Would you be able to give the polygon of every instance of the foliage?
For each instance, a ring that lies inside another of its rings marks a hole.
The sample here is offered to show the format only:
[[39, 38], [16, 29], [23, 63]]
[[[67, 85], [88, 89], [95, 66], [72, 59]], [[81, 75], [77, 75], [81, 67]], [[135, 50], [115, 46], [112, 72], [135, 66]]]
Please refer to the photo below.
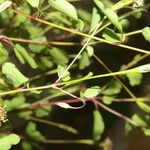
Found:
[[12, 145], [15, 145], [19, 143], [20, 139], [20, 137], [18, 135], [14, 134], [9, 134], [11, 135], [7, 135], [5, 136], [0, 138], [0, 146], [2, 150], [6, 150], [10, 149]]
[[[140, 86], [145, 77], [144, 73], [150, 73], [150, 64], [138, 63], [150, 55], [150, 51], [143, 49], [128, 45], [128, 40], [132, 36], [139, 34], [148, 45], [150, 41], [150, 28], [145, 24], [143, 28], [139, 30], [131, 31], [129, 27], [134, 22], [130, 22], [130, 16], [140, 20], [142, 15], [146, 14], [150, 6], [149, 2], [145, 3], [140, 0], [121, 0], [114, 4], [111, 0], [93, 0], [92, 10], [84, 10], [82, 7], [78, 8], [77, 5], [82, 6], [84, 0], [20, 0], [0, 0], [0, 96], [0, 124], [2, 128], [0, 128], [0, 149], [7, 150], [13, 146], [18, 144], [24, 150], [42, 149], [41, 143], [45, 144], [56, 142], [45, 136], [38, 124], [42, 124], [53, 126], [72, 134], [78, 134], [78, 131], [71, 126], [47, 120], [44, 117], [50, 117], [51, 113], [55, 107], [61, 107], [58, 109], [79, 109], [85, 107], [87, 101], [91, 101], [95, 107], [93, 111], [93, 121], [91, 121], [92, 132], [91, 139], [63, 140], [57, 142], [68, 143], [74, 143], [100, 146], [99, 142], [105, 130], [105, 122], [102, 114], [98, 108], [101, 107], [111, 113], [125, 120], [125, 133], [128, 134], [133, 128], [137, 127], [141, 129], [145, 136], [150, 136], [149, 120], [150, 107], [147, 103], [150, 99], [147, 92], [143, 97], [139, 97], [129, 89], [133, 87]], [[108, 55], [111, 59], [111, 51], [116, 54], [114, 47], [118, 47], [122, 51], [127, 51], [131, 56], [135, 55], [130, 62], [125, 61], [126, 64], [118, 64], [120, 70], [112, 72], [111, 70], [100, 58], [101, 43], [109, 45], [110, 55], [107, 50]], [[132, 117], [128, 117], [110, 108], [109, 105], [119, 102], [134, 102], [136, 106], [148, 114], [141, 115], [136, 112]], [[13, 122], [17, 118], [18, 124], [22, 126], [22, 121], [24, 130], [20, 132]], [[104, 72], [101, 68], [99, 70], [97, 63], [104, 67], [108, 73]], [[7, 123], [11, 125], [8, 119], [12, 121], [12, 127], [6, 127]], [[129, 98], [124, 98], [124, 92], [129, 95]], [[81, 106], [71, 105], [78, 102]], [[103, 80], [104, 77], [108, 77], [108, 80]], [[92, 69], [96, 66], [96, 70]]]

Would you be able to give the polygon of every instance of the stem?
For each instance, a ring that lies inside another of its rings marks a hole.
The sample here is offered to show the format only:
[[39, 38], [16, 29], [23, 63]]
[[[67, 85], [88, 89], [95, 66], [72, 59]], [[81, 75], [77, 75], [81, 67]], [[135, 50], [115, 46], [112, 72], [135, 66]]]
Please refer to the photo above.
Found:
[[[91, 39], [92, 38], [88, 38], [87, 40], [79, 52], [73, 60], [66, 69], [62, 75], [63, 77], [64, 75], [70, 68], [75, 62], [78, 58], [80, 55], [88, 45]], [[97, 26], [91, 35], [94, 36], [97, 30], [101, 25], [103, 21], [103, 19]], [[59, 77], [56, 81], [55, 83], [58, 83], [61, 79], [61, 77]]]
[[[128, 12], [124, 14], [120, 17], [119, 16], [119, 20], [124, 19], [129, 16], [130, 16], [135, 13], [137, 12], [146, 11], [143, 9], [148, 9], [150, 6], [150, 4], [145, 5], [143, 8], [138, 9], [133, 12], [133, 11]], [[113, 23], [110, 22], [108, 22], [100, 28], [97, 32], [98, 34], [100, 32], [107, 27]]]
[[146, 58], [150, 56], [147, 54], [143, 54], [145, 55], [141, 56], [141, 58], [135, 61], [131, 61], [130, 63], [125, 66], [124, 70], [126, 70], [130, 68], [134, 65], [135, 65], [139, 62], [145, 59]]
[[63, 88], [59, 88], [55, 86], [54, 85], [54, 89], [56, 89], [66, 94], [71, 96], [71, 97], [75, 98], [79, 101], [83, 103], [81, 106], [75, 107], [71, 107], [71, 109], [80, 109], [84, 107], [86, 103], [85, 102], [82, 98], [76, 96], [69, 92], [62, 89]]
[[[39, 104], [41, 105], [39, 106], [43, 105], [42, 106], [44, 105], [42, 103], [51, 100], [49, 99], [54, 99], [54, 98], [63, 96], [66, 94], [62, 92], [58, 92], [58, 93], [50, 95], [46, 97], [35, 102], [31, 104], [32, 105], [28, 107], [34, 107]], [[65, 90], [68, 91], [70, 93], [74, 93], [80, 90], [80, 88], [77, 84], [77, 86], [74, 86], [67, 89]]]
[[137, 68], [132, 68], [134, 69], [131, 69], [123, 71], [109, 73], [100, 75], [96, 75], [91, 77], [87, 77], [80, 79], [76, 79], [71, 81], [63, 82], [63, 84], [69, 85], [84, 81], [92, 79], [94, 79], [106, 77], [114, 76], [118, 75], [122, 75], [135, 72], [139, 72]]
[[92, 79], [95, 79], [104, 77], [108, 77], [118, 75], [123, 75], [128, 73], [139, 72], [137, 68], [139, 67], [123, 71], [109, 73], [107, 74], [98, 75], [90, 77], [86, 77], [79, 79], [77, 79], [70, 81], [63, 82], [55, 84], [56, 83], [49, 85], [36, 87], [32, 88], [28, 88], [24, 89], [22, 88], [9, 91], [3, 92], [0, 93], [0, 96], [4, 96], [10, 94], [25, 92], [27, 92], [37, 90], [41, 90], [45, 89], [54, 88], [54, 90], [57, 86], [61, 86], [63, 85], [67, 86], [70, 85], [84, 81]]
[[[30, 78], [29, 81], [33, 81], [38, 79], [42, 77], [52, 75], [57, 73], [57, 69], [52, 69], [54, 70], [51, 70], [43, 74], [39, 74], [35, 76]], [[77, 67], [79, 65], [75, 64], [73, 65], [72, 65], [71, 69], [73, 69]]]
[[48, 46], [49, 45], [64, 46], [80, 45], [82, 45], [80, 43], [68, 42], [62, 42], [48, 41], [41, 41], [43, 42], [39, 41], [25, 39], [21, 39], [12, 37], [8, 37], [8, 40], [16, 42], [27, 43], [36, 44], [40, 45], [44, 45]]
[[96, 143], [92, 140], [90, 139], [85, 139], [71, 140], [70, 140], [56, 139], [52, 140], [53, 139], [49, 140], [45, 140], [42, 142], [49, 144], [82, 144], [89, 145], [93, 145]]
[[139, 126], [129, 118], [124, 115], [117, 112], [111, 109], [105, 105], [101, 103], [96, 101], [97, 104], [104, 109], [109, 112], [117, 116], [127, 122], [128, 122], [133, 125], [137, 127]]
[[54, 126], [67, 131], [68, 132], [75, 134], [78, 134], [78, 131], [75, 129], [67, 125], [59, 123], [56, 123], [51, 121], [38, 118], [34, 117], [30, 117], [29, 119], [34, 121], [46, 124]]
[[[77, 99], [64, 99], [66, 100], [61, 100], [57, 101], [44, 103], [42, 104], [39, 102], [35, 103], [35, 104], [33, 103], [32, 105], [24, 107], [19, 108], [19, 110], [32, 109], [41, 108], [49, 106], [57, 106], [58, 103], [63, 103], [61, 102], [69, 104], [79, 103], [80, 101]], [[109, 101], [116, 102], [135, 102], [135, 100], [138, 102], [148, 102], [150, 101], [150, 97], [139, 97], [137, 98], [123, 98], [109, 99], [110, 98], [106, 99]], [[86, 101], [84, 102], [102, 101], [103, 98], [101, 97], [96, 97], [92, 98], [82, 98], [82, 100]]]
[[135, 30], [137, 31], [133, 31], [125, 34], [125, 36], [129, 36], [142, 33], [142, 30]]
[[[132, 98], [137, 98], [135, 96], [127, 87], [117, 76], [113, 76], [123, 87], [126, 91]], [[98, 58], [95, 54], [93, 55], [96, 60], [110, 73], [112, 73], [112, 71], [103, 63], [104, 62], [100, 60], [102, 59]]]
[[70, 29], [62, 26], [60, 26], [56, 24], [42, 20], [43, 19], [36, 18], [27, 14], [24, 13], [17, 10], [11, 9], [14, 13], [20, 14], [27, 17], [28, 18], [29, 18], [42, 23], [53, 27], [62, 30], [69, 32], [73, 34], [75, 34], [85, 37], [90, 38], [94, 40], [99, 40], [97, 41], [103, 42], [108, 44], [117, 46], [127, 49], [134, 51], [140, 52], [142, 53], [149, 54], [150, 56], [150, 51], [145, 50], [129, 46], [125, 45], [119, 43], [117, 44], [113, 42], [108, 41], [104, 39], [90, 35], [80, 32], [74, 29]]

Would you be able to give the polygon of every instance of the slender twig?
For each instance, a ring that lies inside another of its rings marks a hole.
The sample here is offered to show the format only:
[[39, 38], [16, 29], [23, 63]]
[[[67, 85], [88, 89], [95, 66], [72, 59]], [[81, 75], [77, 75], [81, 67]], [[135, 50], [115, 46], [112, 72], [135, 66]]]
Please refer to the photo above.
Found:
[[117, 116], [127, 122], [128, 122], [133, 125], [137, 127], [140, 127], [138, 125], [129, 118], [126, 116], [114, 110], [113, 110], [100, 102], [97, 102], [96, 100], [97, 105], [98, 105], [107, 111]]
[[105, 74], [92, 76], [90, 77], [86, 77], [82, 78], [69, 81], [59, 83], [55, 84], [56, 83], [44, 86], [35, 87], [31, 88], [21, 88], [9, 91], [2, 92], [1, 91], [0, 96], [4, 96], [10, 94], [20, 93], [25, 92], [29, 92], [29, 91], [31, 92], [36, 90], [40, 90], [52, 88], [64, 85], [69, 86], [67, 85], [72, 85], [76, 83], [76, 84], [84, 81], [94, 79], [113, 76], [120, 75], [122, 75], [135, 72], [140, 71], [136, 68], [132, 68], [134, 69], [131, 69], [123, 71], [109, 73]]
[[[40, 103], [40, 107], [42, 103], [45, 102], [46, 102], [57, 97], [57, 98], [65, 95], [65, 93], [60, 91], [55, 94], [56, 93], [54, 93], [48, 96], [37, 101], [32, 103], [30, 106], [33, 107], [38, 104], [39, 105]], [[76, 86], [70, 87], [65, 90], [68, 91], [70, 93], [74, 93], [80, 90], [80, 88], [77, 84]]]
[[[62, 75], [63, 77], [66, 72], [67, 71], [68, 71], [78, 58], [88, 45], [91, 39], [92, 38], [88, 38], [81, 49], [76, 56], [65, 70], [63, 75]], [[95, 35], [96, 32], [101, 25], [103, 21], [103, 19], [97, 26], [94, 30], [91, 35], [93, 35], [91, 36]], [[59, 77], [56, 81], [55, 83], [58, 83], [60, 81], [61, 77]]]
[[49, 46], [50, 45], [63, 46], [67, 46], [78, 45], [82, 45], [80, 43], [70, 42], [64, 42], [50, 41], [40, 41], [25, 39], [16, 38], [12, 37], [8, 37], [8, 40], [15, 42], [28, 43], [41, 45], [45, 45]]
[[144, 56], [140, 56], [142, 57], [137, 60], [134, 60], [133, 62], [133, 60], [124, 67], [124, 70], [126, 70], [132, 67], [138, 63], [139, 62], [150, 56], [150, 55], [146, 54], [142, 55]]
[[[117, 76], [113, 76], [115, 80], [119, 82], [125, 90], [132, 98], [136, 98], [136, 97], [129, 89]], [[105, 68], [108, 72], [112, 73], [112, 72], [106, 65], [103, 61], [100, 61], [102, 60], [95, 55], [92, 56]]]
[[[150, 6], [150, 4], [145, 5], [143, 8], [138, 9], [134, 11], [133, 10], [124, 14], [123, 15], [119, 17], [119, 21], [120, 20], [124, 19], [134, 14], [135, 13], [141, 12], [142, 11], [146, 11], [143, 9], [148, 9]], [[112, 22], [108, 22], [100, 28], [97, 32], [97, 34], [103, 30], [107, 27], [112, 24]]]
[[49, 139], [51, 140], [45, 140], [42, 142], [49, 144], [81, 144], [90, 145], [94, 145], [95, 143], [93, 140], [89, 139], [83, 139], [71, 140], [57, 139], [53, 139], [55, 140]]
[[51, 121], [39, 118], [33, 117], [29, 117], [30, 120], [34, 120], [33, 121], [42, 123], [47, 124], [51, 126], [53, 126], [57, 127], [66, 131], [74, 134], [78, 134], [78, 131], [72, 127], [61, 123], [58, 123]]
[[142, 32], [142, 30], [135, 30], [137, 31], [133, 31], [125, 34], [125, 36], [129, 36], [137, 34], [141, 34]]
[[56, 24], [42, 20], [43, 19], [36, 18], [28, 14], [26, 14], [17, 10], [11, 9], [14, 13], [20, 14], [24, 16], [26, 16], [26, 17], [31, 19], [42, 23], [53, 27], [56, 28], [60, 29], [61, 30], [65, 30], [63, 31], [69, 32], [73, 34], [75, 34], [85, 37], [95, 40], [103, 42], [108, 44], [117, 46], [127, 49], [134, 51], [140, 52], [142, 53], [149, 54], [150, 56], [150, 52], [146, 50], [138, 48], [137, 48], [130, 46], [119, 43], [116, 44], [116, 43], [109, 41], [106, 40], [98, 37], [94, 36], [84, 33], [78, 31], [74, 29], [71, 29], [66, 27], [60, 26]]
[[[32, 103], [31, 105], [19, 108], [17, 109], [20, 110], [33, 109], [46, 107], [49, 106], [57, 106], [58, 104], [64, 102], [62, 103], [72, 104], [81, 102], [79, 100], [75, 98], [76, 99], [68, 99], [60, 100], [44, 103], [39, 102], [35, 103]], [[120, 98], [108, 99], [110, 98], [106, 99], [109, 101], [116, 102], [120, 102], [131, 103], [135, 102], [135, 98]], [[82, 98], [82, 101], [83, 99], [86, 103], [87, 102], [102, 101], [103, 99], [102, 97], [98, 96], [97, 97], [91, 98]], [[137, 99], [136, 97], [136, 101], [141, 102], [148, 102], [150, 101], [150, 97], [138, 97]]]

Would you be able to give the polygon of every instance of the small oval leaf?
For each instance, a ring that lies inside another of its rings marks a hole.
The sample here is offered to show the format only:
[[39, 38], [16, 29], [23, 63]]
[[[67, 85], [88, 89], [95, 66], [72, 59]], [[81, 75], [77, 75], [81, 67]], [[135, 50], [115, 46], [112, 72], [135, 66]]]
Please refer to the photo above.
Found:
[[66, 0], [50, 0], [48, 1], [51, 6], [57, 10], [61, 12], [67, 16], [75, 20], [78, 20], [77, 12], [74, 6], [71, 4]]

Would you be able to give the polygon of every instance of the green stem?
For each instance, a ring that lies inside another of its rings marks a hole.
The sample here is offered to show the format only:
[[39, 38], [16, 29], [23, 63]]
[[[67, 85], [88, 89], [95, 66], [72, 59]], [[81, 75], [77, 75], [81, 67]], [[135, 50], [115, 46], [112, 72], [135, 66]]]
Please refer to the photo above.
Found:
[[142, 32], [142, 30], [135, 30], [137, 31], [133, 31], [125, 34], [125, 36], [129, 36], [137, 34], [141, 34]]
[[[129, 89], [117, 76], [113, 76], [115, 80], [119, 82], [125, 90], [132, 98], [137, 98], [135, 96]], [[110, 73], [112, 73], [112, 71], [107, 67], [103, 61], [94, 54], [93, 56], [105, 69]]]
[[[57, 73], [57, 69], [52, 69], [54, 70], [51, 70], [43, 74], [39, 74], [35, 76], [30, 78], [29, 81], [33, 81], [38, 79], [42, 77], [52, 75]], [[73, 66], [69, 69], [73, 69], [77, 67], [79, 65], [76, 64], [72, 65]]]
[[29, 119], [34, 121], [46, 124], [51, 125], [57, 127], [66, 131], [74, 134], [78, 134], [78, 131], [75, 129], [67, 125], [59, 123], [56, 123], [51, 121], [38, 118], [34, 117], [30, 117]]
[[78, 45], [82, 45], [80, 43], [68, 42], [63, 42], [49, 41], [38, 41], [26, 39], [15, 38], [13, 37], [8, 37], [8, 40], [16, 42], [27, 43], [35, 44], [42, 45], [47, 45], [48, 47], [48, 45], [63, 46], [67, 46]]
[[80, 78], [82, 79], [77, 79], [70, 81], [64, 82], [62, 83], [66, 85], [70, 85], [74, 84], [88, 80], [100, 78], [114, 76], [118, 75], [122, 75], [135, 72], [139, 72], [138, 68], [135, 68], [127, 70], [124, 71], [114, 72], [106, 74], [98, 75], [90, 77]]
[[3, 92], [0, 93], [0, 96], [4, 96], [10, 94], [19, 93], [32, 91], [37, 90], [42, 90], [52, 88], [56, 89], [55, 88], [58, 86], [66, 85], [64, 86], [66, 86], [78, 83], [84, 81], [92, 79], [100, 78], [105, 77], [115, 76], [118, 75], [122, 75], [135, 72], [139, 72], [138, 66], [137, 68], [135, 68], [123, 71], [115, 72], [106, 74], [98, 75], [90, 77], [80, 78], [82, 79], [76, 79], [71, 81], [63, 82], [55, 84], [56, 83], [49, 85], [43, 86], [31, 88], [22, 89], [24, 88], [22, 88], [9, 91]]
[[95, 143], [93, 140], [89, 139], [85, 139], [71, 140], [67, 140], [59, 139], [51, 140], [53, 139], [49, 140], [45, 140], [42, 142], [49, 144], [81, 144], [90, 145], [94, 145]]
[[[128, 12], [124, 14], [120, 17], [119, 16], [119, 20], [121, 20], [127, 18], [127, 17], [132, 15], [133, 14], [138, 12], [145, 11], [144, 9], [148, 9], [150, 6], [150, 4], [145, 5], [143, 8], [137, 9], [138, 10]], [[107, 27], [113, 23], [110, 22], [108, 22], [102, 26], [97, 32], [97, 34]]]
[[17, 10], [11, 9], [14, 13], [20, 14], [27, 17], [28, 18], [29, 18], [42, 23], [53, 27], [62, 30], [69, 32], [73, 34], [75, 34], [85, 37], [95, 40], [106, 43], [108, 44], [117, 46], [127, 49], [134, 51], [140, 52], [142, 53], [149, 54], [150, 56], [150, 51], [144, 50], [142, 49], [129, 46], [118, 43], [117, 44], [113, 42], [108, 41], [104, 39], [90, 35], [83, 33], [73, 29], [68, 28], [61, 26], [58, 25], [50, 22], [45, 21], [41, 19], [37, 18], [34, 17], [24, 13]]
[[[57, 98], [65, 95], [65, 93], [59, 91], [59, 92], [52, 94], [46, 97], [35, 102], [31, 104], [32, 105], [28, 107], [30, 107], [34, 106], [34, 105], [49, 101], [51, 99], [53, 99], [57, 97]], [[79, 85], [75, 85], [77, 86], [70, 87], [65, 90], [68, 91], [70, 93], [74, 93], [80, 90], [80, 89]]]

